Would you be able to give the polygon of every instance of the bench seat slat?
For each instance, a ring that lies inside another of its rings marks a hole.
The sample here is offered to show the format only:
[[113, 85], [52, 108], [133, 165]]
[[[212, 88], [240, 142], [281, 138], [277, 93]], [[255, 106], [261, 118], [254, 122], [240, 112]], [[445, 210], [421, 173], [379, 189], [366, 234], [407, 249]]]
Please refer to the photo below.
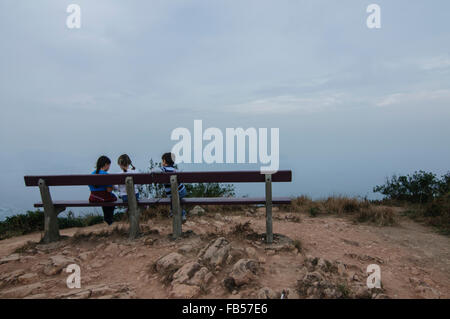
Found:
[[[245, 198], [235, 198], [213, 197], [208, 198], [185, 198], [181, 200], [182, 204], [201, 205], [242, 205], [265, 204], [265, 197]], [[108, 202], [92, 203], [86, 200], [70, 201], [54, 201], [53, 203], [55, 207], [104, 207], [123, 206], [127, 206], [127, 203], [123, 203], [120, 199], [114, 202]], [[157, 205], [170, 205], [170, 198], [162, 198], [160, 199], [145, 199], [138, 202], [138, 206]], [[287, 197], [276, 197], [272, 199], [272, 204], [291, 204], [291, 198]], [[43, 207], [42, 201], [34, 204], [34, 207]]]

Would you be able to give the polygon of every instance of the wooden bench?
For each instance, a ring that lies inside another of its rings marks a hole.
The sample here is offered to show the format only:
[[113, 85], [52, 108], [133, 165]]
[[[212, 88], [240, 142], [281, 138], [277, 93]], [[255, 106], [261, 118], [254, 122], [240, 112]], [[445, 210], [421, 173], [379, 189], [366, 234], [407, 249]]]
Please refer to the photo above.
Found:
[[[173, 213], [173, 239], [182, 236], [181, 204], [204, 205], [243, 205], [266, 204], [266, 236], [268, 244], [273, 242], [272, 220], [272, 204], [289, 204], [292, 200], [288, 197], [282, 197], [272, 198], [272, 182], [292, 182], [292, 171], [285, 170], [270, 174], [262, 174], [258, 171], [233, 171], [159, 173], [127, 174], [85, 175], [24, 176], [25, 185], [31, 187], [39, 186], [42, 202], [34, 204], [34, 207], [43, 207], [45, 217], [43, 242], [47, 243], [59, 240], [60, 236], [57, 216], [68, 207], [111, 207], [116, 206], [128, 208], [130, 227], [129, 236], [131, 240], [139, 236], [139, 228], [140, 206], [170, 205], [172, 201]], [[224, 183], [265, 183], [265, 197], [247, 198], [227, 198], [223, 197], [213, 198], [185, 198], [180, 202], [178, 194], [178, 183], [213, 183], [211, 182]], [[92, 203], [87, 200], [69, 201], [53, 201], [48, 187], [63, 186], [81, 186], [85, 185], [126, 185], [129, 203], [124, 203], [120, 200], [113, 202]], [[173, 198], [164, 198], [144, 199], [137, 201], [134, 195], [134, 185], [153, 184], [171, 184]]]

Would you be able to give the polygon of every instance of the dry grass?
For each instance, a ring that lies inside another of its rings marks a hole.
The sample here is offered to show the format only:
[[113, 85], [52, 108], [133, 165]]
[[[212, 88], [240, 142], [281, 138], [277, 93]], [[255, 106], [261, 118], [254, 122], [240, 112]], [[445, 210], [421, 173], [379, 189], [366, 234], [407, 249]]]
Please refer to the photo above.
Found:
[[393, 209], [388, 207], [376, 206], [371, 206], [358, 212], [355, 220], [359, 222], [368, 222], [376, 224], [380, 226], [388, 226], [396, 224], [395, 214]]
[[280, 209], [284, 211], [292, 212], [305, 213], [313, 217], [325, 214], [333, 214], [353, 217], [354, 220], [358, 222], [367, 222], [376, 224], [382, 226], [394, 225], [396, 223], [394, 210], [389, 208], [376, 205], [365, 199], [352, 198], [344, 196], [333, 196], [325, 199], [313, 201], [312, 199], [306, 196], [300, 196], [292, 200], [291, 205], [283, 205]]

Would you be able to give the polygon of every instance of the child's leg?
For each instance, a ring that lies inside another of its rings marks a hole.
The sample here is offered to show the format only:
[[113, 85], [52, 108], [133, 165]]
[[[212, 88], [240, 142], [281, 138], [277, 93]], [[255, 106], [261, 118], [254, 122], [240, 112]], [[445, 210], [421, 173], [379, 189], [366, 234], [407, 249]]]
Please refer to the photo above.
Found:
[[187, 217], [186, 216], [186, 212], [183, 208], [182, 203], [181, 205], [181, 201], [187, 194], [186, 189], [183, 190], [183, 191], [179, 193], [180, 199], [180, 203], [182, 210], [182, 221], [186, 221]]
[[113, 222], [114, 207], [102, 207], [103, 212], [104, 216], [104, 221], [109, 225], [111, 225]]

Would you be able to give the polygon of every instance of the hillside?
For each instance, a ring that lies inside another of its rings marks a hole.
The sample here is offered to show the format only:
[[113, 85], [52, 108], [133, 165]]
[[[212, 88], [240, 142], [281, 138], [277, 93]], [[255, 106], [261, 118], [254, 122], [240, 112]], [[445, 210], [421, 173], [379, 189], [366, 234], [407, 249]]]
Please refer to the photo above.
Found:
[[[350, 219], [333, 215], [313, 217], [309, 215], [274, 210], [274, 232], [279, 235], [273, 245], [268, 246], [262, 241], [265, 225], [263, 208], [253, 211], [212, 213], [201, 216], [189, 216], [188, 222], [183, 226], [184, 238], [173, 242], [170, 238], [171, 219], [156, 217], [142, 224], [143, 236], [133, 242], [128, 241], [126, 234], [127, 224], [122, 222], [111, 228], [102, 224], [79, 229], [75, 228], [62, 230], [61, 235], [68, 236], [56, 244], [38, 245], [41, 234], [35, 233], [0, 241], [0, 298], [267, 298], [280, 298], [282, 291], [287, 298], [450, 298], [450, 239], [436, 233], [431, 229], [400, 216], [397, 226], [382, 227], [353, 223]], [[81, 289], [67, 289], [64, 268], [74, 262], [81, 267]], [[369, 290], [366, 286], [366, 266], [377, 263], [381, 268], [382, 289]]]

